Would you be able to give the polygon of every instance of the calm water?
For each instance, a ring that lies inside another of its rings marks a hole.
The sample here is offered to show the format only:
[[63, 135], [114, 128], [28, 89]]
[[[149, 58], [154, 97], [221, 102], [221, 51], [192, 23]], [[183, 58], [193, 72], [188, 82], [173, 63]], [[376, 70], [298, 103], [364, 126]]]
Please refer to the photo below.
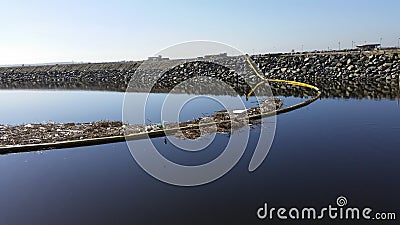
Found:
[[52, 121], [57, 122], [88, 122], [102, 120], [121, 120], [121, 111], [123, 100], [123, 93], [115, 92], [87, 91], [37, 90], [0, 90], [0, 114], [1, 115], [0, 124], [6, 124], [17, 125], [23, 123], [40, 123]]
[[[258, 128], [252, 129], [248, 148], [238, 164], [222, 178], [206, 185], [194, 187], [177, 187], [160, 182], [144, 172], [132, 158], [126, 143], [119, 143], [60, 150], [6, 155], [0, 156], [0, 224], [175, 224], [299, 224], [295, 221], [258, 220], [255, 211], [266, 202], [272, 206], [297, 207], [313, 206], [317, 208], [330, 204], [335, 205], [336, 198], [342, 195], [347, 197], [349, 206], [370, 207], [378, 211], [396, 212], [400, 217], [400, 182], [399, 178], [400, 164], [400, 107], [396, 100], [365, 100], [323, 99], [298, 110], [277, 116], [276, 135], [271, 149], [265, 161], [256, 171], [251, 173], [247, 170], [257, 138]], [[63, 93], [64, 98], [62, 104], [55, 95], [40, 103], [44, 97], [31, 94], [30, 100], [18, 101], [12, 91], [0, 92], [2, 102], [11, 96], [16, 99], [15, 104], [0, 108], [2, 123], [14, 124], [52, 120], [58, 122], [75, 121], [112, 120], [121, 118], [122, 94], [97, 92], [90, 94], [78, 92]], [[217, 147], [228, 140], [228, 135], [218, 134], [215, 143], [205, 149], [203, 154], [193, 154], [178, 151], [170, 144], [163, 144], [163, 138], [153, 139], [154, 144], [160, 146], [162, 154], [169, 158], [184, 161], [206, 162], [220, 154]], [[44, 112], [37, 109], [38, 104], [50, 104], [54, 107]], [[336, 220], [336, 224], [365, 224], [365, 221], [344, 221]], [[299, 100], [289, 97], [284, 104], [290, 104]], [[29, 112], [17, 112], [29, 105]], [[381, 224], [399, 224], [394, 221], [385, 221]], [[219, 107], [217, 103], [207, 111]], [[70, 107], [73, 102], [77, 108]], [[27, 102], [24, 107], [20, 102]]]

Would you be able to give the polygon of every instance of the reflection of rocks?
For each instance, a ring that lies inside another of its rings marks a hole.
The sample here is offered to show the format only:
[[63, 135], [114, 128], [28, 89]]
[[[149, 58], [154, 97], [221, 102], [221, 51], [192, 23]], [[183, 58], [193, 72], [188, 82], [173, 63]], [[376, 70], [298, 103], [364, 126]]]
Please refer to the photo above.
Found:
[[[209, 62], [178, 60], [170, 60], [159, 62], [136, 62], [102, 63], [44, 66], [32, 66], [0, 68], [0, 89], [70, 89], [93, 90], [124, 91], [132, 77], [135, 81], [130, 83], [129, 91], [140, 92], [149, 90], [148, 85], [158, 84], [153, 88], [153, 92], [165, 92], [171, 90], [175, 85], [188, 78], [193, 77], [197, 83], [195, 88], [189, 86], [179, 91], [183, 93], [200, 94], [226, 94], [219, 85], [212, 83], [212, 78], [218, 78], [231, 86], [241, 95], [250, 91], [250, 86], [260, 80], [247, 67], [242, 57], [227, 57]], [[399, 97], [399, 56], [395, 51], [384, 53], [371, 52], [365, 53], [353, 52], [334, 54], [327, 53], [295, 55], [284, 54], [272, 55], [260, 55], [252, 57], [260, 69], [265, 73], [266, 77], [271, 78], [300, 81], [312, 84], [320, 88], [322, 92], [321, 97], [368, 98], [394, 98]], [[274, 95], [295, 96], [304, 96], [311, 93], [304, 93], [302, 88], [272, 83], [271, 84]], [[259, 87], [264, 94], [268, 92], [264, 84]], [[250, 85], [245, 84], [244, 80], [241, 76], [245, 76]], [[232, 71], [230, 67], [234, 68], [241, 72]], [[161, 77], [156, 77], [161, 73], [165, 74]]]
[[[322, 91], [321, 98], [354, 98], [359, 99], [363, 98], [374, 99], [379, 99], [384, 98], [391, 99], [400, 98], [399, 85], [393, 82], [391, 83], [379, 82], [357, 81], [328, 81], [324, 82], [319, 82], [316, 86]], [[314, 96], [315, 94], [313, 90], [307, 88], [289, 85], [290, 84], [274, 83], [270, 83], [272, 91], [276, 96], [290, 96], [301, 97]], [[311, 81], [308, 83], [312, 83]]]

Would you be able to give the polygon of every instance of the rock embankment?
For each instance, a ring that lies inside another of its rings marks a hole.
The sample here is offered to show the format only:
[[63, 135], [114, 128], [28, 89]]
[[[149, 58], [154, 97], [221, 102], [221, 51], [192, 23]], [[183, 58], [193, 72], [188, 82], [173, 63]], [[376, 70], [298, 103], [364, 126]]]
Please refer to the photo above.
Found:
[[[315, 85], [321, 89], [322, 93], [322, 97], [367, 98], [393, 98], [400, 97], [399, 87], [400, 88], [399, 78], [400, 74], [400, 59], [398, 51], [389, 52], [377, 51], [375, 52], [353, 52], [338, 54], [313, 54], [291, 55], [260, 55], [252, 57], [267, 78], [299, 81]], [[290, 95], [288, 88], [284, 87], [281, 89], [277, 89], [275, 93], [281, 93]]]
[[[173, 89], [173, 93], [202, 94], [230, 95], [238, 93], [242, 95], [250, 91], [249, 80], [244, 79], [245, 76], [252, 72], [244, 57], [227, 57], [213, 60], [211, 59], [206, 61], [202, 60], [172, 60], [159, 63], [145, 63], [140, 66], [129, 84], [128, 91], [145, 91], [169, 93]], [[234, 92], [224, 84], [228, 85], [236, 91]], [[260, 80], [258, 80], [251, 83], [256, 83]]]
[[380, 53], [368, 55], [361, 53], [335, 54], [296, 55], [294, 56], [287, 55], [283, 56], [271, 56], [267, 55], [259, 56], [253, 56], [253, 60], [257, 62], [258, 66], [267, 77], [289, 80], [305, 81], [314, 79], [343, 80], [358, 80], [385, 81], [389, 82], [393, 80], [398, 80], [400, 65], [399, 57], [397, 53], [390, 54]]
[[119, 91], [124, 91], [132, 75], [140, 64], [140, 62], [115, 62], [111, 63], [96, 63], [74, 64], [35, 66], [5, 67], [0, 67], [0, 89], [73, 89], [96, 90]]
[[[219, 85], [211, 82], [212, 78], [217, 78], [233, 87], [237, 93], [242, 95], [249, 91], [254, 83], [260, 80], [242, 63], [237, 63], [238, 57], [228, 57], [223, 60], [223, 65], [218, 65], [218, 59], [216, 63], [179, 60], [169, 60], [161, 62], [126, 62], [41, 66], [7, 67], [0, 68], [0, 89], [67, 89], [125, 91], [129, 83], [129, 90], [138, 92], [149, 91], [149, 84], [154, 92], [168, 92], [175, 86], [190, 77], [198, 76], [193, 84], [182, 88], [181, 92], [196, 94], [225, 94]], [[315, 85], [321, 89], [322, 93], [321, 97], [358, 98], [387, 98], [391, 99], [400, 97], [399, 72], [400, 68], [399, 49], [390, 51], [323, 53], [315, 53], [291, 55], [287, 54], [273, 54], [251, 56], [254, 61], [267, 78], [299, 81]], [[295, 96], [305, 96], [309, 94], [300, 89], [285, 85], [279, 85], [271, 84], [274, 95]], [[246, 81], [241, 77], [244, 73], [247, 77]], [[161, 72], [165, 72], [163, 76], [157, 76]], [[252, 86], [246, 82], [252, 81]]]

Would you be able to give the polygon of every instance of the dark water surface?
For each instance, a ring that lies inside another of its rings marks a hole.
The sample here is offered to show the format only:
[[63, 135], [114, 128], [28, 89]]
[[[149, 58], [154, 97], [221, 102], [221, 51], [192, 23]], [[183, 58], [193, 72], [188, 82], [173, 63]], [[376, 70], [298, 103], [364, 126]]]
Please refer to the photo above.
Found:
[[[365, 100], [323, 99], [298, 110], [277, 116], [277, 125], [275, 138], [271, 149], [265, 161], [255, 172], [248, 172], [248, 167], [256, 142], [258, 127], [252, 129], [248, 148], [239, 162], [231, 171], [221, 178], [209, 184], [195, 187], [179, 187], [166, 184], [155, 179], [142, 170], [132, 157], [126, 143], [119, 143], [60, 150], [4, 155], [0, 156], [0, 225], [23, 224], [288, 224], [299, 224], [299, 221], [259, 220], [256, 215], [256, 210], [266, 202], [274, 207], [324, 207], [330, 204], [335, 206], [338, 195], [347, 197], [348, 205], [356, 207], [370, 207], [377, 211], [397, 212], [397, 217], [400, 217], [400, 175], [400, 106], [396, 100]], [[228, 135], [218, 134], [216, 138], [216, 144], [204, 150], [208, 154], [184, 155], [170, 144], [163, 144], [163, 138], [152, 139], [155, 145], [160, 146], [162, 154], [171, 159], [191, 160], [192, 155], [199, 162], [205, 162], [217, 156], [221, 152], [215, 147], [228, 141]], [[105, 105], [103, 110], [115, 108], [113, 112], [104, 111], [105, 119], [118, 119], [121, 101]], [[368, 221], [348, 221], [334, 220], [335, 224], [368, 224]], [[0, 123], [19, 123], [11, 118], [18, 118], [10, 116]], [[98, 116], [80, 120], [103, 119], [103, 113]], [[398, 224], [398, 221], [382, 221], [381, 224]], [[321, 224], [321, 221], [306, 221], [305, 224]], [[97, 109], [103, 109], [100, 103]], [[288, 102], [296, 100], [288, 98]]]

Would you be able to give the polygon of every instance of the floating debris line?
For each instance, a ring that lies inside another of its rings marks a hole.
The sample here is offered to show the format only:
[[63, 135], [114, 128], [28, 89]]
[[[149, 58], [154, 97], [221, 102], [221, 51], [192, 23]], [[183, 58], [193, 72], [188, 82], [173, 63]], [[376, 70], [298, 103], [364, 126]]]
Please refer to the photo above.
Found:
[[206, 116], [189, 121], [178, 123], [169, 123], [164, 126], [163, 124], [137, 125], [124, 124], [119, 121], [102, 121], [86, 123], [55, 123], [53, 122], [41, 124], [28, 124], [16, 126], [0, 125], [0, 147], [19, 146], [74, 141], [110, 137], [127, 136], [131, 135], [165, 131], [167, 134], [175, 134], [176, 137], [183, 138], [194, 139], [199, 137], [203, 134], [210, 134], [215, 132], [222, 133], [229, 133], [233, 130], [237, 130], [244, 126], [251, 124], [257, 124], [258, 115], [264, 112], [270, 112], [279, 108], [283, 105], [281, 99], [277, 98], [267, 98], [259, 106], [251, 108], [245, 110], [219, 111], [210, 116]]
[[0, 125], [0, 146], [17, 145], [37, 144], [46, 143], [53, 143], [62, 141], [79, 140], [102, 137], [123, 135], [122, 122], [116, 121], [98, 121], [100, 122], [82, 123], [54, 123], [28, 124], [16, 126]]
[[166, 127], [174, 129], [179, 127], [181, 132], [173, 132], [174, 136], [178, 138], [185, 139], [196, 139], [203, 135], [206, 135], [214, 133], [224, 133], [229, 134], [233, 131], [239, 130], [241, 128], [245, 126], [252, 125], [256, 125], [261, 123], [260, 119], [262, 114], [269, 112], [273, 112], [282, 107], [283, 103], [281, 99], [277, 98], [267, 98], [262, 101], [260, 106], [247, 109], [227, 111], [228, 110], [219, 111], [214, 114], [210, 116], [206, 116], [195, 120], [185, 122], [178, 124], [169, 125]]

